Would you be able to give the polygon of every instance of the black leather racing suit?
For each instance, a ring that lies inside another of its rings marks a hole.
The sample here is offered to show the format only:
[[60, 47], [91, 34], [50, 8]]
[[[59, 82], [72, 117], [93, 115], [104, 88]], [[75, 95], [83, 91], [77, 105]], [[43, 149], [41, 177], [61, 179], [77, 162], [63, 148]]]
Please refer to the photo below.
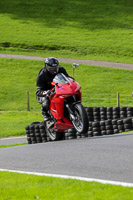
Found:
[[[52, 75], [49, 71], [47, 71], [45, 67], [43, 67], [38, 74], [37, 78], [36, 87], [37, 85], [36, 95], [37, 101], [42, 104], [42, 112], [47, 112], [49, 109], [49, 99], [45, 96], [43, 96], [43, 93], [48, 90], [50, 90], [53, 86], [51, 84], [52, 81], [55, 76], [56, 75]], [[59, 70], [58, 73], [62, 73], [68, 77], [68, 75], [65, 69], [61, 66], [59, 66]]]

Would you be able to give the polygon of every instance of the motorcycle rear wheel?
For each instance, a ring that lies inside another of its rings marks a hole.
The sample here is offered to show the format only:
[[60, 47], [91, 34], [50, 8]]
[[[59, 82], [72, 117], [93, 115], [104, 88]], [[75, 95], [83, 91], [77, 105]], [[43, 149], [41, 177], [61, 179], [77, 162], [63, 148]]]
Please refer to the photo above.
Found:
[[50, 141], [58, 141], [63, 139], [64, 137], [64, 132], [57, 132], [53, 130], [54, 125], [53, 125], [48, 128], [47, 124], [46, 122], [45, 128], [46, 126], [46, 131], [48, 138], [49, 136]]
[[76, 119], [72, 121], [73, 125], [77, 132], [82, 133], [80, 134], [85, 134], [88, 130], [88, 123], [89, 125], [88, 121], [88, 117], [85, 109], [82, 105], [83, 104], [78, 103], [76, 105], [75, 103], [73, 110], [75, 118]]

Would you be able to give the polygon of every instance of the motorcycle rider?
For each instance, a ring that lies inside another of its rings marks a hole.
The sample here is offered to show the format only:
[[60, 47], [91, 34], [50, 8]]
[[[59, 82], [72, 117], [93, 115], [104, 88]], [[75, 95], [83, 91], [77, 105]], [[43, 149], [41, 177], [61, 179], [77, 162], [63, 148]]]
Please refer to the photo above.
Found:
[[41, 69], [39, 73], [38, 73], [36, 85], [37, 86], [36, 95], [37, 100], [41, 105], [42, 103], [42, 112], [43, 120], [46, 121], [49, 119], [48, 111], [49, 109], [50, 104], [48, 96], [50, 93], [50, 89], [54, 87], [51, 84], [51, 83], [53, 79], [58, 73], [62, 73], [68, 77], [70, 77], [66, 71], [63, 67], [59, 65], [59, 61], [55, 58], [53, 57], [49, 57], [45, 59], [45, 66]]

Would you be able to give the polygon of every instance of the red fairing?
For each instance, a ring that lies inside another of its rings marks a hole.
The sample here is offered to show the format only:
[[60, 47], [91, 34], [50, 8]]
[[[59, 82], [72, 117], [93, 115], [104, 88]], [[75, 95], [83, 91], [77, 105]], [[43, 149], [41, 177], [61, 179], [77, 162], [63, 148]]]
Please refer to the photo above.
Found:
[[55, 131], [61, 132], [65, 130], [73, 128], [73, 124], [65, 118], [64, 117], [62, 122], [62, 120], [59, 120], [55, 123], [54, 128]]
[[58, 84], [59, 87], [56, 87], [56, 95], [68, 95], [66, 94], [70, 95], [73, 95], [74, 94], [81, 89], [81, 87], [79, 83], [75, 81], [72, 80], [74, 79], [69, 78], [70, 82], [71, 83], [67, 83], [62, 85], [63, 84]]
[[64, 99], [61, 95], [61, 97], [57, 97], [56, 94], [52, 100], [51, 99], [50, 110], [52, 114], [56, 119], [60, 119], [64, 117]]
[[52, 81], [52, 85], [56, 85], [55, 88], [55, 92], [50, 98], [50, 111], [52, 115], [53, 115], [57, 122], [54, 125], [54, 130], [60, 132], [61, 132], [68, 129], [73, 128], [73, 124], [67, 119], [64, 116], [64, 99], [70, 96], [74, 95], [78, 96], [78, 98], [81, 102], [81, 90], [80, 92], [81, 87], [80, 84], [73, 80], [74, 79], [69, 78], [69, 82], [68, 82], [64, 84], [58, 83], [58, 85], [57, 85], [53, 82]]

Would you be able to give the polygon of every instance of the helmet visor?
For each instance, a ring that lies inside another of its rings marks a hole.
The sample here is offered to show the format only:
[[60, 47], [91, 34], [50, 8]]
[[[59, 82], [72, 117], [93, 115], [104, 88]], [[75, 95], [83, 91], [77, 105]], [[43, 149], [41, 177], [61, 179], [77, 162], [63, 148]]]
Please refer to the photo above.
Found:
[[58, 71], [59, 70], [59, 66], [51, 67], [52, 66], [48, 66], [46, 67], [48, 71], [52, 74], [56, 74]]

